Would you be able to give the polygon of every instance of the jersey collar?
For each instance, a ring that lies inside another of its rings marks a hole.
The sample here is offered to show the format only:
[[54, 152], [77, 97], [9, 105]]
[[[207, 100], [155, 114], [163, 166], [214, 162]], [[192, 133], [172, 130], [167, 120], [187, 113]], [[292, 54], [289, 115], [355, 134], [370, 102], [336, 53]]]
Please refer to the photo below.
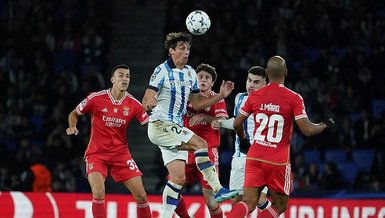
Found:
[[176, 66], [173, 61], [171, 57], [167, 59], [167, 63], [170, 67], [172, 69], [176, 68]]
[[[168, 58], [166, 62], [168, 66], [172, 69], [176, 69], [177, 68], [171, 57], [169, 58]], [[185, 65], [184, 68], [185, 69], [188, 67]]]
[[107, 93], [113, 105], [121, 105], [125, 98], [126, 98], [126, 93], [125, 95], [122, 99], [118, 100], [115, 100], [112, 95], [111, 90], [112, 89], [107, 89]]
[[272, 86], [285, 87], [284, 84], [278, 83], [269, 83], [266, 85]]

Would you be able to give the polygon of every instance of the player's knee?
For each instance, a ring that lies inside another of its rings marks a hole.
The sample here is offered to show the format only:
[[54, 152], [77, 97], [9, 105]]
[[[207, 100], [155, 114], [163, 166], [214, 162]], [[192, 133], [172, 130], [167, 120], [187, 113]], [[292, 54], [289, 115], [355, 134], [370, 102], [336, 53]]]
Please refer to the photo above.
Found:
[[207, 148], [208, 146], [207, 142], [202, 138], [199, 138], [198, 140], [198, 144], [197, 145], [198, 149]]
[[143, 203], [147, 202], [147, 196], [146, 192], [143, 192], [139, 193], [135, 195], [134, 196], [135, 199], [137, 203]]
[[172, 182], [176, 184], [184, 186], [182, 185], [184, 185], [186, 181], [186, 177], [181, 175], [180, 176], [176, 176], [172, 178], [171, 179]]
[[92, 194], [94, 198], [100, 199], [104, 199], [105, 193], [105, 189], [103, 188], [92, 188]]

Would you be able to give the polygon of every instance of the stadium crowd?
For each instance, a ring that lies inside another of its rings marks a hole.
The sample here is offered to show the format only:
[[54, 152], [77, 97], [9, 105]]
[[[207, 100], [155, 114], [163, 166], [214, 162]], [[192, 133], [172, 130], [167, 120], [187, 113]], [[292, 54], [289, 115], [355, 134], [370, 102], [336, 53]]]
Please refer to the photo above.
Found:
[[[84, 152], [83, 146], [74, 146], [80, 142], [72, 141], [65, 134], [67, 114], [74, 105], [74, 101], [80, 101], [80, 96], [86, 96], [90, 91], [105, 87], [104, 76], [100, 72], [105, 71], [105, 63], [110, 37], [110, 24], [108, 18], [111, 12], [107, 3], [91, 0], [85, 1], [65, 0], [61, 1], [0, 1], [0, 25], [2, 29], [0, 36], [1, 43], [0, 56], [0, 85], [2, 94], [0, 108], [0, 154], [0, 190], [7, 190], [31, 191], [33, 189], [31, 181], [35, 172], [31, 171], [29, 167], [39, 163], [43, 165], [42, 170], [37, 172], [45, 178], [52, 177], [52, 191], [70, 192], [84, 189], [84, 173], [79, 166], [83, 165], [82, 157]], [[84, 122], [83, 134], [87, 134], [88, 122]], [[87, 143], [87, 138], [82, 136], [83, 141]]]
[[[215, 66], [219, 74], [218, 80], [226, 79], [234, 81], [236, 85], [234, 93], [243, 92], [243, 76], [252, 65], [266, 66], [266, 57], [278, 54], [285, 58], [288, 64], [289, 73], [286, 86], [300, 93], [305, 100], [307, 111], [312, 120], [319, 121], [325, 113], [333, 113], [336, 118], [336, 126], [321, 135], [307, 138], [295, 131], [292, 144], [292, 167], [294, 174], [294, 191], [353, 189], [360, 191], [385, 191], [385, 85], [385, 3], [380, 1], [326, 0], [315, 1], [301, 0], [266, 1], [259, 0], [251, 1], [242, 0], [226, 1], [196, 1], [168, 0], [165, 32], [186, 30], [184, 24], [185, 17], [192, 9], [202, 9], [210, 15], [212, 26], [207, 34], [195, 38], [189, 65], [196, 66], [202, 62]], [[74, 145], [88, 143], [89, 121], [84, 119], [80, 125], [82, 137], [72, 140], [65, 135], [66, 117], [72, 107], [91, 91], [107, 87], [105, 76], [100, 72], [108, 72], [106, 58], [111, 37], [109, 18], [112, 13], [109, 3], [95, 0], [31, 1], [14, 1], [0, 0], [0, 41], [0, 88], [2, 95], [0, 105], [0, 190], [32, 190], [28, 181], [31, 173], [30, 166], [37, 163], [43, 163], [52, 175], [52, 190], [61, 192], [84, 191], [88, 190], [82, 166], [84, 147]], [[349, 171], [342, 164], [354, 162], [353, 152], [362, 149], [370, 149], [374, 154], [368, 170], [358, 168], [355, 177], [344, 177], [343, 172]], [[224, 130], [222, 135], [221, 154], [225, 157], [232, 154], [234, 132]], [[343, 150], [342, 162], [327, 161], [326, 153], [332, 149]], [[222, 157], [222, 180], [228, 179], [225, 172], [229, 170], [228, 162]], [[319, 159], [308, 160], [307, 151], [319, 152]], [[232, 114], [234, 99], [227, 99], [228, 113]]]

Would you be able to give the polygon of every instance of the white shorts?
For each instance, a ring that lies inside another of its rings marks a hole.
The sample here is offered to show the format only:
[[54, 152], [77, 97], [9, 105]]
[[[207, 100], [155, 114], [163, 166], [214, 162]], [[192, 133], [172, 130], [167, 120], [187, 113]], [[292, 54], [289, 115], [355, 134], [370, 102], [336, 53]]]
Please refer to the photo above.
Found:
[[233, 157], [231, 164], [231, 168], [229, 186], [230, 190], [237, 190], [239, 191], [239, 195], [243, 195], [244, 180], [245, 172], [246, 156], [242, 156], [244, 157]]
[[188, 151], [180, 151], [176, 148], [182, 144], [182, 142], [187, 143], [191, 139], [194, 134], [192, 131], [187, 128], [180, 126], [174, 123], [162, 121], [155, 121], [148, 124], [148, 136], [151, 142], [159, 147], [161, 151], [164, 164], [165, 165], [170, 162], [174, 160], [179, 159], [183, 160], [187, 162], [188, 156]]
[[[229, 186], [230, 190], [239, 190], [239, 195], [243, 195], [244, 193], [243, 187], [244, 187], [245, 166], [246, 162], [246, 156], [242, 156], [240, 157], [233, 157], [231, 164], [231, 168]], [[261, 192], [265, 194], [267, 194], [268, 190], [267, 186], [265, 186]]]

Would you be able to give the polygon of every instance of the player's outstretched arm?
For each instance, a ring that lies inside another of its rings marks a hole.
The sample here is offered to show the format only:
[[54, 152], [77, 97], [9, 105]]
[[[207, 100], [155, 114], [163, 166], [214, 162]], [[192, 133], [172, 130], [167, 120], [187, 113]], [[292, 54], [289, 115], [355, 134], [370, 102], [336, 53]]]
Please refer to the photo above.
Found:
[[226, 81], [222, 81], [220, 92], [216, 95], [209, 98], [201, 98], [199, 97], [199, 93], [194, 93], [190, 94], [189, 98], [189, 102], [191, 103], [194, 110], [199, 111], [200, 111], [216, 103], [225, 98], [231, 93], [234, 88], [234, 83], [230, 81], [224, 82]]
[[77, 135], [79, 132], [76, 126], [76, 125], [78, 121], [79, 116], [76, 111], [77, 110], [73, 110], [73, 112], [72, 110], [68, 116], [68, 126], [69, 126], [66, 130], [67, 135]]
[[198, 114], [190, 118], [189, 122], [189, 126], [193, 126], [200, 123], [205, 122], [209, 124], [211, 124], [214, 120], [219, 119], [219, 118], [212, 116], [204, 114]]
[[142, 100], [142, 106], [145, 111], [150, 111], [157, 105], [157, 101], [155, 95], [156, 97], [157, 92], [155, 90], [151, 89], [147, 89], [145, 92], [144, 96]]
[[320, 133], [326, 129], [332, 127], [334, 124], [334, 120], [331, 115], [327, 115], [326, 117], [325, 115], [324, 121], [319, 123], [314, 123], [310, 121], [307, 117], [301, 118], [297, 120], [296, 121], [297, 124], [300, 130], [304, 135], [309, 136], [315, 135]]
[[235, 118], [233, 116], [232, 118], [220, 120], [214, 121], [219, 123], [217, 124], [222, 128], [233, 130], [234, 130], [234, 122]]

